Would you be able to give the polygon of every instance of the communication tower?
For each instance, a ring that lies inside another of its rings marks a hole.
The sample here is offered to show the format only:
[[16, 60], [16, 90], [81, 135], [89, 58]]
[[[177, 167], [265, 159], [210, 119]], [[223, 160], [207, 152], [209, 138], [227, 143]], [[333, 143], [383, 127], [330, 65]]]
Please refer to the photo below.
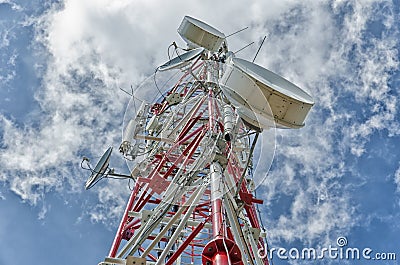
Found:
[[153, 102], [142, 101], [127, 124], [119, 150], [126, 160], [132, 161], [132, 169], [129, 176], [117, 174], [108, 167], [112, 149], [108, 149], [94, 168], [89, 167], [92, 173], [86, 184], [87, 190], [104, 177], [129, 178], [135, 182], [109, 253], [101, 265], [120, 264], [201, 264], [206, 265], [269, 264], [265, 250], [266, 240], [255, 205], [263, 203], [254, 194], [255, 185], [252, 174], [254, 149], [260, 133], [271, 128], [299, 128], [304, 126], [304, 121], [314, 102], [309, 94], [280, 76], [252, 62], [238, 58], [228, 48], [226, 37], [222, 32], [199, 20], [186, 16], [177, 31], [187, 44], [187, 49], [179, 53], [175, 42], [176, 56], [156, 69], [160, 73], [178, 72], [177, 81], [168, 87], [168, 81], [161, 86], [169, 88], [163, 94], [156, 82], [152, 91], [144, 92], [157, 94], [157, 90], [162, 93], [161, 97]]

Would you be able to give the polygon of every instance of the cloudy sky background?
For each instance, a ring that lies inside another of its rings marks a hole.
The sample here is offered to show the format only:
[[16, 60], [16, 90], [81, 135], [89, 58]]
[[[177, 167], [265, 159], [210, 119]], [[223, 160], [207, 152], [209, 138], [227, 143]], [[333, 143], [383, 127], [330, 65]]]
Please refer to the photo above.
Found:
[[[97, 264], [107, 254], [129, 193], [127, 181], [103, 181], [89, 191], [83, 191], [87, 173], [81, 170], [79, 165], [83, 155], [96, 159], [110, 146], [119, 147], [124, 112], [130, 98], [118, 88], [135, 87], [153, 73], [156, 67], [167, 60], [167, 47], [174, 41], [184, 46], [176, 31], [184, 15], [190, 15], [207, 22], [227, 34], [247, 26], [249, 29], [228, 39], [231, 50], [235, 51], [253, 41], [257, 43], [237, 54], [251, 61], [264, 34], [268, 37], [257, 58], [256, 63], [284, 76], [312, 93], [316, 102], [303, 128], [299, 130], [277, 130], [275, 157], [265, 182], [257, 191], [265, 204], [260, 208], [271, 247], [321, 247], [336, 246], [337, 237], [346, 236], [350, 247], [369, 247], [376, 252], [396, 252], [400, 260], [400, 140], [399, 93], [400, 1], [293, 1], [289, 0], [251, 1], [166, 1], [89, 0], [51, 1], [0, 1], [0, 264], [23, 264], [28, 261], [34, 264]], [[116, 152], [110, 163], [121, 171], [128, 170]], [[398, 264], [398, 261], [370, 261], [371, 264]], [[286, 261], [274, 259], [274, 264], [290, 264]], [[350, 263], [365, 264], [364, 260]], [[344, 264], [336, 260], [332, 264]]]

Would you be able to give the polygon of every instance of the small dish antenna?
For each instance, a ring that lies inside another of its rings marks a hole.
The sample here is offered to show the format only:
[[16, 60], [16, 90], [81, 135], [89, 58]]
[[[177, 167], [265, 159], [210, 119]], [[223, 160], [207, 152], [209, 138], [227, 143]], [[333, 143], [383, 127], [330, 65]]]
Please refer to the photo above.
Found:
[[188, 43], [189, 47], [203, 47], [208, 50], [213, 52], [217, 51], [226, 38], [224, 34], [215, 28], [211, 26], [206, 23], [196, 19], [189, 16], [185, 16], [178, 30], [179, 35]]
[[175, 57], [159, 67], [158, 70], [160, 71], [164, 71], [178, 68], [182, 68], [189, 64], [192, 60], [198, 57], [202, 54], [205, 49], [201, 47], [198, 48], [194, 49], [193, 49]]
[[[109, 168], [109, 164], [110, 158], [113, 148], [109, 147], [104, 153], [94, 168], [95, 169], [92, 169], [89, 163], [89, 159], [85, 157], [83, 159], [81, 163], [81, 167], [84, 169], [92, 171], [91, 172], [91, 174], [87, 180], [85, 185], [85, 189], [87, 190], [91, 188], [99, 181], [103, 178], [105, 178], [109, 176], [111, 176], [119, 178], [132, 178], [131, 176], [123, 175], [114, 173], [114, 170]], [[87, 167], [83, 167], [83, 162], [87, 162]]]

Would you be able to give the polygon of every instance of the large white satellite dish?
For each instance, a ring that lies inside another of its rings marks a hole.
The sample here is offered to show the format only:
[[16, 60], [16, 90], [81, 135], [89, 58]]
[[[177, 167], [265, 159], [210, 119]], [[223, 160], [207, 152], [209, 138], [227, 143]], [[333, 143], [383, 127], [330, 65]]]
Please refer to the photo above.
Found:
[[85, 185], [85, 189], [87, 190], [94, 186], [104, 175], [108, 167], [110, 158], [112, 151], [112, 147], [109, 147], [105, 152], [98, 162], [95, 167], [92, 171], [92, 173], [88, 179]]
[[237, 105], [243, 110], [239, 112], [244, 120], [260, 128], [268, 127], [268, 120], [273, 118], [277, 127], [284, 128], [299, 128], [304, 126], [304, 121], [309, 111], [314, 103], [313, 99], [307, 92], [280, 76], [256, 64], [243, 59], [233, 58], [220, 81], [221, 87], [227, 97], [234, 105]]
[[246, 87], [252, 92], [248, 94], [249, 97], [245, 98], [230, 87], [220, 83], [220, 86], [223, 91], [225, 96], [229, 99], [230, 103], [234, 106], [238, 114], [245, 122], [256, 130], [272, 128], [276, 127], [275, 124], [270, 106], [266, 103], [267, 101], [261, 91], [255, 83], [245, 75], [241, 80], [237, 80], [237, 85], [240, 81], [242, 84], [246, 82]]
[[158, 68], [159, 71], [164, 71], [178, 68], [182, 68], [188, 64], [194, 59], [201, 55], [205, 49], [201, 47], [194, 49], [186, 52], [173, 58]]
[[217, 51], [225, 39], [225, 35], [221, 32], [213, 27], [201, 21], [196, 19], [189, 16], [185, 16], [179, 28], [178, 27], [178, 32], [183, 39], [191, 46], [196, 47], [203, 47], [208, 50], [213, 51]]

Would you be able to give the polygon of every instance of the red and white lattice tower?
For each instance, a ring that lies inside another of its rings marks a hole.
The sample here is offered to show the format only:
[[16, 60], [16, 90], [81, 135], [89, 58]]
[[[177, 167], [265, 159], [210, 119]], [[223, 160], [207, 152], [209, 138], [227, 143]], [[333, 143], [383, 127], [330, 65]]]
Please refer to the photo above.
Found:
[[[126, 158], [135, 161], [130, 176], [135, 183], [109, 253], [102, 265], [115, 264], [202, 264], [206, 265], [251, 264], [269, 264], [264, 249], [266, 245], [265, 236], [255, 207], [263, 201], [254, 196], [254, 184], [251, 173], [253, 151], [260, 132], [265, 128], [272, 126], [291, 128], [301, 127], [306, 116], [313, 103], [307, 93], [280, 77], [250, 62], [237, 58], [228, 50], [225, 35], [207, 24], [186, 16], [177, 31], [188, 44], [188, 49], [157, 69], [162, 72], [179, 69], [181, 74], [177, 82], [170, 87], [158, 101], [149, 103], [143, 102], [126, 127], [120, 150]], [[274, 81], [278, 86], [296, 91], [291, 94], [273, 86]]]

